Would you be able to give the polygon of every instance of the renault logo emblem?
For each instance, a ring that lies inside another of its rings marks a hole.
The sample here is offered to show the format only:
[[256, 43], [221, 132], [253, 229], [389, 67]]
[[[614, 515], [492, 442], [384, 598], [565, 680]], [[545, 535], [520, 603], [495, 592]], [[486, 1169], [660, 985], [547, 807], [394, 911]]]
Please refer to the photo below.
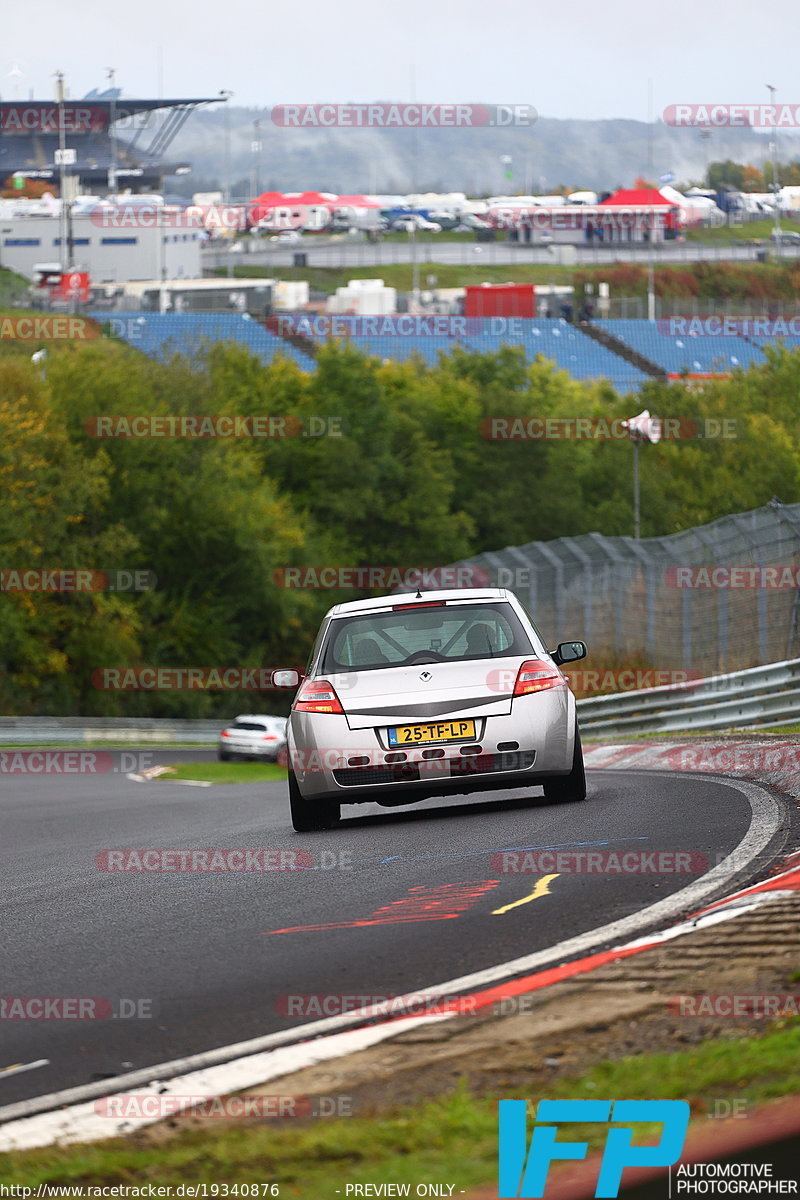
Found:
[[425, 682], [430, 681], [433, 677], [431, 673], [427, 671], [423, 671], [420, 675], [420, 680]]

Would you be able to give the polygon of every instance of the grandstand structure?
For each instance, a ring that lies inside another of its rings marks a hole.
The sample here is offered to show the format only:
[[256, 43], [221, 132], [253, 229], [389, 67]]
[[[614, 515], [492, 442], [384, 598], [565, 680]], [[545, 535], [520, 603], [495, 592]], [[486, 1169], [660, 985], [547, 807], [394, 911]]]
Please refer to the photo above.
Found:
[[[562, 319], [515, 318], [513, 338], [492, 331], [491, 321], [471, 320], [455, 328], [452, 334], [406, 336], [354, 333], [342, 340], [372, 358], [404, 361], [417, 357], [431, 366], [458, 347], [472, 352], [495, 353], [505, 345], [520, 346], [529, 362], [546, 359], [578, 380], [605, 379], [621, 393], [637, 392], [649, 379], [687, 381], [721, 377], [767, 361], [762, 347], [767, 339], [751, 339], [742, 335], [670, 337], [655, 320], [604, 320], [576, 326]], [[314, 371], [316, 354], [323, 340], [282, 335], [280, 322], [272, 318], [263, 322], [246, 313], [151, 313], [115, 311], [111, 314], [99, 312], [91, 314], [101, 323], [112, 317], [114, 328], [122, 329], [126, 340], [146, 354], [160, 359], [178, 353], [193, 357], [215, 341], [230, 341], [243, 345], [266, 364], [282, 353], [305, 371]], [[786, 338], [785, 343], [800, 345], [800, 338]]]
[[668, 377], [726, 375], [764, 361], [764, 355], [760, 347], [741, 334], [708, 336], [704, 334], [674, 336], [663, 330], [661, 322], [637, 319], [603, 319], [596, 322], [597, 328], [605, 331], [620, 343], [641, 355], [664, 370]]
[[138, 192], [162, 192], [166, 177], [190, 172], [190, 163], [166, 160], [164, 155], [191, 113], [200, 106], [223, 102], [224, 96], [188, 99], [124, 99], [116, 88], [98, 95], [95, 91], [82, 100], [66, 100], [62, 103], [32, 100], [0, 101], [0, 180], [8, 187], [13, 176], [42, 181], [58, 189], [60, 170], [57, 153], [62, 135], [67, 149], [74, 152], [74, 161], [69, 164], [70, 177], [77, 182], [78, 193], [102, 195], [122, 189]]
[[276, 356], [280, 354], [293, 360], [305, 370], [314, 370], [314, 357], [299, 350], [288, 340], [281, 337], [246, 313], [180, 313], [144, 314], [139, 311], [126, 312], [116, 310], [112, 313], [98, 312], [88, 314], [132, 346], [150, 357], [166, 360], [178, 354], [194, 360], [216, 342], [238, 343], [267, 364]]

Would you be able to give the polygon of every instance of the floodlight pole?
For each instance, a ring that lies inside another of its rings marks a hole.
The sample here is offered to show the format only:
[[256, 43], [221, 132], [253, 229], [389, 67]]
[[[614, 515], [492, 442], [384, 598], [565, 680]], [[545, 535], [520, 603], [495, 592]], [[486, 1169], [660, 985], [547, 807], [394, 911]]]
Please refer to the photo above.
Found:
[[56, 98], [58, 109], [59, 175], [60, 211], [59, 215], [60, 237], [60, 263], [63, 276], [70, 267], [70, 249], [68, 245], [69, 235], [69, 221], [66, 192], [66, 135], [64, 113], [64, 73], [59, 70], [56, 74]]
[[115, 195], [117, 190], [116, 134], [115, 136], [116, 110], [115, 69], [109, 67], [106, 71], [111, 90], [109, 122], [110, 156], [108, 174], [108, 189], [110, 194]]
[[221, 89], [219, 95], [225, 105], [224, 111], [224, 161], [223, 184], [223, 198], [225, 205], [229, 204], [231, 187], [230, 172], [231, 168], [230, 159], [230, 126], [228, 102], [234, 93], [227, 89]]
[[[774, 231], [777, 255], [781, 258], [781, 231], [778, 194], [779, 189], [777, 159], [777, 122], [773, 116], [772, 150], [772, 165], [773, 183], [772, 187], [774, 202]], [[770, 85], [765, 85], [770, 94], [771, 104], [774, 110], [776, 88]]]
[[636, 541], [640, 540], [640, 481], [639, 458], [639, 445], [640, 441], [639, 436], [633, 435], [633, 495], [634, 517], [634, 537]]

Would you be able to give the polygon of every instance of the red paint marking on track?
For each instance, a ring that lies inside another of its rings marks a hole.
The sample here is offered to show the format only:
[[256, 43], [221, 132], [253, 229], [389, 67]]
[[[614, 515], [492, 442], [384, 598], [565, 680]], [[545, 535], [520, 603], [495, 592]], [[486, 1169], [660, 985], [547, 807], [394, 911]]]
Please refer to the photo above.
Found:
[[407, 896], [376, 909], [366, 917], [340, 922], [324, 923], [293, 927], [264, 932], [263, 936], [285, 933], [321, 931], [400, 923], [454, 919], [470, 908], [486, 893], [498, 886], [500, 880], [485, 880], [440, 885], [435, 887], [417, 886], [409, 889]]

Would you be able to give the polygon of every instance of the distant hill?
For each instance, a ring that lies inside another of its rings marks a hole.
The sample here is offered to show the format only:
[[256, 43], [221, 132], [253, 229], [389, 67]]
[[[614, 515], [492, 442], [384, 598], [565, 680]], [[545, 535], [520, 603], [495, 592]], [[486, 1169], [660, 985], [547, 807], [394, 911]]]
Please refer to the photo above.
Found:
[[[261, 149], [258, 179], [260, 189], [296, 190], [315, 189], [344, 193], [428, 191], [463, 191], [473, 195], [528, 191], [544, 194], [560, 186], [603, 190], [632, 184], [639, 175], [654, 179], [670, 171], [678, 182], [701, 181], [709, 161], [731, 160], [759, 165], [769, 156], [768, 135], [745, 129], [714, 129], [708, 139], [701, 139], [699, 131], [629, 120], [564, 120], [542, 118], [528, 128], [427, 129], [423, 130], [375, 128], [295, 129], [274, 126], [268, 110], [237, 108], [227, 112], [232, 193], [241, 196], [250, 194], [254, 163], [254, 121], [259, 120]], [[193, 175], [171, 182], [190, 192], [223, 180], [227, 118], [221, 108], [196, 111], [176, 139], [168, 154], [192, 162]], [[800, 138], [780, 134], [779, 157], [786, 161], [800, 156]], [[501, 155], [511, 156], [513, 181], [506, 180]]]

